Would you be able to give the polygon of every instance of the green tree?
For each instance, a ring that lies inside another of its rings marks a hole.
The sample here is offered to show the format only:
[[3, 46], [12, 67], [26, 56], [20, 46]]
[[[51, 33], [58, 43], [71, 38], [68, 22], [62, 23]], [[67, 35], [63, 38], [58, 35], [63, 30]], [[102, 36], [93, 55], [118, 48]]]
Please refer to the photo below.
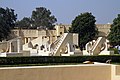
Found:
[[15, 25], [17, 25], [15, 26], [19, 28], [30, 29], [32, 27], [32, 23], [31, 18], [24, 17], [22, 20], [18, 21], [17, 21]]
[[38, 7], [40, 8], [36, 8], [36, 10], [32, 12], [32, 17], [31, 18], [33, 22], [33, 25], [31, 25], [35, 28], [37, 28], [37, 27], [45, 29], [45, 28], [52, 29], [54, 28], [54, 23], [58, 20], [52, 15], [51, 17], [51, 13], [49, 9], [48, 11], [47, 9], [43, 7]]
[[108, 40], [109, 40], [111, 45], [113, 46], [120, 45], [120, 14], [118, 14], [118, 17], [113, 20], [113, 24], [111, 25], [110, 32], [108, 36]]
[[14, 10], [12, 9], [7, 8], [5, 9], [1, 7], [0, 8], [0, 41], [1, 41], [8, 38], [9, 34], [11, 33], [11, 29], [13, 29], [15, 25], [15, 22], [17, 18], [17, 16], [18, 15], [14, 14]]
[[82, 51], [85, 47], [86, 43], [94, 39], [96, 35], [98, 32], [98, 31], [95, 24], [96, 21], [94, 16], [90, 13], [86, 12], [87, 13], [82, 13], [75, 18], [72, 22], [72, 26], [69, 30], [69, 32], [76, 33], [80, 34], [79, 35], [79, 46]]

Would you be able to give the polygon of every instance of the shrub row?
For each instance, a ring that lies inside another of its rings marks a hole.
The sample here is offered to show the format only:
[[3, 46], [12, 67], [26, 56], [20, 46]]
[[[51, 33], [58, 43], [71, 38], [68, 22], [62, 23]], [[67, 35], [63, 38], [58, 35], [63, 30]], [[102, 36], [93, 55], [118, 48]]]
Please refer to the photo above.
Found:
[[58, 56], [60, 57], [56, 56], [44, 56], [30, 57], [0, 57], [0, 65], [10, 65], [25, 64], [52, 64], [67, 63], [81, 63], [88, 60], [90, 61], [99, 62], [104, 62], [104, 64], [107, 60], [111, 59], [112, 62], [116, 62], [120, 63], [120, 55], [114, 55], [110, 56], [76, 56], [64, 57]]

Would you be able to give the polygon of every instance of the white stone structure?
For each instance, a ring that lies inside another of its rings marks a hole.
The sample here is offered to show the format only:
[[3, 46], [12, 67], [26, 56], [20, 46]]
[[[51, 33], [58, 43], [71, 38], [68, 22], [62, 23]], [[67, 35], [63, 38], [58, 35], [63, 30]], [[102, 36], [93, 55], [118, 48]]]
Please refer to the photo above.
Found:
[[[56, 25], [55, 28], [57, 29], [53, 30], [40, 30], [42, 29], [38, 30], [39, 29], [33, 30], [26, 29], [21, 30], [17, 29], [12, 32], [14, 36], [14, 37], [18, 37], [5, 42], [1, 42], [0, 44], [0, 48], [1, 49], [0, 51], [2, 56], [6, 57], [8, 53], [10, 57], [11, 56], [16, 55], [21, 56], [25, 55], [30, 56], [67, 56], [74, 55], [74, 51], [76, 54], [74, 47], [73, 49], [74, 45], [77, 45], [78, 47], [78, 34], [64, 33], [64, 26], [60, 25], [61, 26]], [[1, 53], [6, 53], [6, 55], [5, 56]], [[4, 48], [6, 49], [2, 49], [2, 47]], [[19, 38], [20, 35], [21, 38]], [[20, 53], [22, 54], [19, 54]]]
[[[29, 56], [64, 56], [79, 55], [101, 55], [112, 54], [108, 51], [107, 50], [107, 43], [105, 39], [99, 37], [96, 41], [88, 42], [86, 45], [86, 50], [83, 51], [83, 54], [82, 54], [80, 50], [75, 48], [75, 46], [78, 46], [78, 34], [65, 33], [66, 31], [67, 33], [70, 26], [71, 28], [71, 25], [65, 25], [59, 24], [61, 25], [56, 25], [54, 30], [50, 30], [36, 29], [16, 29], [12, 30], [12, 34], [14, 38], [14, 39], [7, 41], [1, 42], [0, 45], [0, 55], [6, 56], [11, 53], [12, 55], [14, 54], [20, 56], [26, 55]], [[109, 32], [110, 25], [97, 25], [99, 33], [100, 33], [99, 36], [106, 36]], [[6, 55], [4, 54], [2, 53], [6, 53]], [[19, 53], [23, 53], [21, 54], [19, 54]], [[104, 33], [106, 34], [101, 34]], [[21, 38], [16, 38], [19, 37]]]
[[75, 55], [74, 51], [76, 50], [73, 48], [74, 44], [73, 45], [73, 40], [74, 36], [73, 38], [74, 35], [71, 33], [65, 33], [63, 34], [57, 39], [52, 43], [50, 45], [49, 40], [50, 39], [46, 38], [45, 39], [41, 37], [35, 38], [37, 39], [32, 40], [29, 42], [23, 45], [23, 50], [30, 51], [30, 56], [66, 56]]
[[108, 43], [109, 41], [103, 37], [97, 37], [99, 38], [95, 41], [96, 40], [91, 41], [86, 44], [86, 50], [83, 50], [83, 55], [110, 55], [114, 53], [113, 51], [108, 51]]
[[0, 57], [7, 57], [7, 54], [15, 54], [23, 52], [22, 51], [22, 45], [21, 38], [19, 37], [16, 38], [8, 41], [4, 41], [0, 43], [1, 47], [0, 45]]

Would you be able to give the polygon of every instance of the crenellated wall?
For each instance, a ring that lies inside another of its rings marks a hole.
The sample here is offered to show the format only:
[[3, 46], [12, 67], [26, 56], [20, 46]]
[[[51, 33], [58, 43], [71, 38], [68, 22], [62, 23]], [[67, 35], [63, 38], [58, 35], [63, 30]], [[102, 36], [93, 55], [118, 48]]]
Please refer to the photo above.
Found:
[[[98, 36], [102, 36], [100, 37], [107, 36], [109, 34], [110, 30], [111, 24], [96, 24], [96, 26], [99, 32]], [[68, 31], [71, 26], [72, 25], [63, 25], [65, 26], [65, 30]]]
[[100, 37], [104, 36], [107, 36], [109, 34], [111, 26], [111, 24], [96, 24], [96, 28], [97, 27], [99, 32], [98, 36], [102, 36]]

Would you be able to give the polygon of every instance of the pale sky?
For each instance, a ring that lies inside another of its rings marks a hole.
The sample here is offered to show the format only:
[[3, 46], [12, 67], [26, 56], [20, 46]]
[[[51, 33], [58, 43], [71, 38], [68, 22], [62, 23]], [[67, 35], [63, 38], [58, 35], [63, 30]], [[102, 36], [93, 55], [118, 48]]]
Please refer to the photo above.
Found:
[[33, 9], [34, 11], [36, 7], [44, 7], [48, 9], [52, 12], [52, 16], [53, 14], [57, 19], [57, 23], [67, 24], [71, 24], [72, 20], [76, 18], [75, 17], [81, 13], [87, 12], [91, 12], [96, 18], [97, 22], [95, 22], [101, 24], [112, 23], [113, 19], [118, 16], [116, 15], [119, 14], [120, 14], [120, 0], [0, 0], [0, 7], [6, 8], [4, 7], [6, 7], [14, 9], [16, 14], [18, 14], [18, 20], [20, 20], [24, 17], [30, 17], [32, 13]]

